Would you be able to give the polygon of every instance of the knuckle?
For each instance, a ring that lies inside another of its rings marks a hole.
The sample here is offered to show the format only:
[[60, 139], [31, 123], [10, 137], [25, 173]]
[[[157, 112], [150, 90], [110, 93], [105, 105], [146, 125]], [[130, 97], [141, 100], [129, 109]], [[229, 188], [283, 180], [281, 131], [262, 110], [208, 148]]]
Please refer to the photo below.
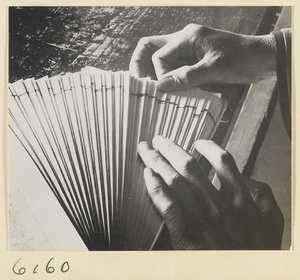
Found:
[[152, 41], [151, 37], [144, 37], [140, 39], [138, 43], [139, 46], [144, 46], [148, 44]]
[[154, 167], [159, 165], [161, 163], [161, 159], [162, 160], [160, 155], [156, 154], [154, 155], [153, 155], [149, 161], [149, 163], [150, 167]]
[[198, 166], [198, 162], [194, 157], [190, 156], [188, 156], [184, 161], [182, 167], [182, 171], [184, 174], [188, 174], [193, 172], [196, 171], [196, 170]]
[[222, 166], [230, 166], [235, 163], [233, 156], [228, 152], [228, 151], [224, 150], [220, 152], [219, 157], [219, 164]]
[[171, 174], [173, 175], [169, 176], [165, 179], [165, 183], [171, 188], [175, 188], [176, 186], [180, 185], [181, 181], [182, 183], [182, 178], [180, 174], [176, 173], [177, 174]]
[[192, 34], [196, 32], [198, 33], [200, 31], [204, 28], [205, 28], [204, 26], [193, 23], [191, 23], [187, 25], [184, 29], [185, 32], [191, 34]]
[[156, 186], [152, 188], [150, 194], [151, 197], [154, 198], [158, 196], [162, 193], [163, 189], [162, 191], [162, 186]]
[[190, 24], [188, 24], [184, 29], [185, 34], [190, 38], [190, 42], [192, 43], [196, 42], [199, 38], [199, 37], [203, 38], [210, 35], [211, 31], [211, 29], [205, 26], [192, 23]]

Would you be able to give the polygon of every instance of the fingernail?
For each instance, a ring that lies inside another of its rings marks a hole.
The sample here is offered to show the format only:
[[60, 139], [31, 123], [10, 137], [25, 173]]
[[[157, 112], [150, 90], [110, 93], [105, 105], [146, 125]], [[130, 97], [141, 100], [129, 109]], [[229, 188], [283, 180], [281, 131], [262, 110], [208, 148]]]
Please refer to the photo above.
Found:
[[200, 151], [203, 144], [203, 140], [197, 140], [194, 142], [194, 146], [198, 152]]
[[144, 153], [145, 151], [150, 150], [149, 144], [145, 141], [143, 141], [139, 143], [137, 149], [137, 150], [140, 155]]
[[162, 79], [158, 81], [158, 84], [159, 90], [164, 92], [175, 91], [177, 88], [178, 90], [178, 85], [180, 85], [180, 81], [173, 76], [169, 76], [169, 77], [162, 78]]
[[166, 138], [165, 137], [161, 135], [159, 135], [155, 136], [152, 140], [152, 144], [154, 149], [157, 150], [158, 150], [159, 146], [162, 142], [166, 140]]
[[197, 146], [201, 145], [201, 140], [196, 140], [194, 143], [194, 145], [197, 149]]

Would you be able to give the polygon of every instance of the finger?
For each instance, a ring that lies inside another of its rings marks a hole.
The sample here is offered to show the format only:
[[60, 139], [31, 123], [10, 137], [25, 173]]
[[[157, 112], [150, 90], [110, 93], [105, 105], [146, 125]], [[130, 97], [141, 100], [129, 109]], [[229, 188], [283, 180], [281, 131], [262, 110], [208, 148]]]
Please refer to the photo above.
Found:
[[166, 138], [162, 136], [157, 136], [153, 138], [153, 146], [159, 153], [163, 155], [174, 168], [184, 179], [190, 183], [188, 187], [192, 190], [193, 194], [197, 196], [197, 200], [200, 200], [202, 205], [204, 205], [209, 208], [210, 213], [214, 215], [218, 213], [221, 205], [218, 200], [218, 192], [204, 173], [198, 161], [192, 156], [171, 140]]
[[203, 155], [211, 164], [215, 170], [217, 174], [223, 189], [225, 193], [230, 195], [234, 200], [234, 202], [238, 204], [247, 201], [252, 200], [251, 196], [242, 177], [242, 176], [237, 167], [234, 159], [231, 154], [226, 151], [212, 141], [208, 140], [198, 140], [195, 142], [195, 146], [199, 153]]
[[171, 71], [167, 73], [163, 76], [161, 78], [158, 82], [158, 86], [161, 91], [168, 92], [183, 90], [198, 86], [202, 84], [214, 82], [219, 82], [215, 78], [215, 73], [214, 75], [212, 64], [207, 56], [201, 60], [197, 63], [193, 65], [187, 65]]
[[175, 69], [175, 66], [179, 60], [181, 52], [182, 52], [182, 48], [181, 44], [178, 44], [177, 41], [171, 41], [171, 42], [167, 44], [155, 52], [152, 57], [152, 61], [154, 66], [156, 75], [158, 79], [162, 79], [163, 75]]
[[169, 163], [173, 166], [178, 173], [182, 175], [185, 179], [194, 184], [198, 184], [200, 180], [200, 182], [207, 186], [207, 188], [212, 188], [213, 191], [217, 191], [215, 189], [209, 180], [204, 174], [199, 162], [191, 155], [171, 140], [164, 137], [160, 135], [153, 137], [152, 143], [155, 149], [167, 159]]
[[150, 167], [146, 167], [144, 171], [144, 176], [146, 184], [147, 190], [156, 208], [161, 215], [168, 228], [169, 232], [171, 236], [182, 235], [185, 229], [185, 220], [180, 208], [174, 200], [163, 188], [163, 182], [156, 175]]
[[151, 58], [153, 53], [152, 52], [148, 47], [139, 44], [136, 48], [132, 56], [129, 66], [130, 74], [134, 77], [139, 77], [137, 78], [150, 76], [151, 78], [155, 78], [155, 71], [152, 62]]
[[198, 212], [198, 206], [189, 188], [188, 183], [184, 179], [160, 154], [160, 153], [150, 148], [147, 142], [141, 142], [138, 147], [138, 151], [142, 159], [146, 166], [151, 168], [154, 172], [161, 176], [161, 177], [170, 190], [174, 195], [182, 207], [184, 211], [193, 212]]
[[154, 68], [152, 62], [152, 56], [156, 51], [167, 43], [166, 39], [169, 37], [165, 34], [164, 36], [160, 36], [146, 37], [141, 39], [138, 43], [134, 51], [129, 65], [129, 69], [132, 76], [139, 77], [145, 77], [149, 76], [155, 79], [155, 73]]
[[150, 148], [147, 142], [141, 142], [138, 146], [138, 152], [146, 166], [151, 168], [154, 172], [160, 175], [166, 184], [172, 188], [176, 188], [179, 186], [184, 185], [184, 182], [182, 176], [176, 172], [176, 171], [158, 152]]
[[255, 203], [263, 214], [268, 214], [276, 210], [276, 211], [280, 210], [270, 186], [264, 183], [253, 180], [249, 178], [243, 177], [244, 180]]
[[209, 140], [198, 140], [195, 142], [195, 146], [198, 152], [204, 156], [211, 164], [214, 168], [222, 184], [230, 185], [233, 189], [239, 189], [242, 187], [246, 188], [241, 176], [241, 175], [231, 154], [229, 153], [214, 142]]

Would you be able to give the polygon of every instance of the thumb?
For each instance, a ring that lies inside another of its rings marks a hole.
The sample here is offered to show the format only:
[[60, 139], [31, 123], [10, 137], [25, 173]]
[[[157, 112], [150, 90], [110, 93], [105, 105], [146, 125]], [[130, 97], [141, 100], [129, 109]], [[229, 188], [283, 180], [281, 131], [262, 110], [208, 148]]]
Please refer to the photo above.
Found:
[[212, 82], [214, 80], [212, 77], [211, 65], [207, 63], [202, 59], [196, 64], [189, 66], [184, 66], [169, 72], [164, 75], [158, 82], [158, 86], [160, 90], [166, 92], [177, 91], [187, 89], [198, 86], [198, 85]]

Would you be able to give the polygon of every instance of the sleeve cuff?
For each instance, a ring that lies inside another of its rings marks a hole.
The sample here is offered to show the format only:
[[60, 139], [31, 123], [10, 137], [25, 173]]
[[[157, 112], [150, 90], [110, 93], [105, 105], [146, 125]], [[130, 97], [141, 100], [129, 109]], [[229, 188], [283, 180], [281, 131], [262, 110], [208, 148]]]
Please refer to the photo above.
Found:
[[277, 78], [279, 94], [279, 99], [283, 121], [285, 125], [287, 132], [291, 138], [291, 29], [284, 29], [280, 31], [272, 32], [276, 42], [276, 58]]

